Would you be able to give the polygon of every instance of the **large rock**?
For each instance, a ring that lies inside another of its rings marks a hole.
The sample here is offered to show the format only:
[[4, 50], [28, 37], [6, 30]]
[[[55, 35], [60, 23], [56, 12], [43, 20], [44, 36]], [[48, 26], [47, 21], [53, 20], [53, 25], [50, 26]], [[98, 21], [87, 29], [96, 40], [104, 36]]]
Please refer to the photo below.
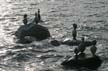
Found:
[[49, 36], [50, 38], [50, 33], [48, 29], [47, 28], [40, 25], [34, 24], [30, 24], [28, 25], [24, 25], [19, 28], [16, 32], [15, 35], [16, 35], [18, 39], [20, 39], [25, 40], [23, 39], [27, 36], [30, 36], [35, 37], [37, 41], [43, 40], [48, 38]]
[[95, 70], [101, 65], [102, 61], [98, 56], [94, 56], [96, 57], [90, 57], [82, 59], [80, 59], [76, 60], [75, 58], [69, 59], [66, 60], [61, 63], [61, 65], [62, 65], [67, 68], [73, 68], [84, 67], [90, 69]]

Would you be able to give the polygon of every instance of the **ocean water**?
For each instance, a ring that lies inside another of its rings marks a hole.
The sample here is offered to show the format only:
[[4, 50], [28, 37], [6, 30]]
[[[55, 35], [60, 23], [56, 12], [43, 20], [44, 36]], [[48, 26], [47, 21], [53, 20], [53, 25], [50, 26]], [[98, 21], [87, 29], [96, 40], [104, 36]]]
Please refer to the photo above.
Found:
[[[0, 0], [0, 71], [80, 71], [78, 70], [85, 71], [93, 71], [85, 68], [83, 69], [64, 69], [60, 64], [63, 60], [68, 58], [74, 55], [73, 50], [75, 49], [71, 46], [63, 45], [61, 45], [57, 47], [53, 46], [50, 44], [48, 39], [38, 42], [35, 41], [29, 44], [24, 44], [16, 43], [17, 39], [14, 34], [21, 25], [23, 25], [22, 21], [24, 13], [28, 14], [28, 18], [30, 23], [32, 21], [34, 17], [34, 13], [37, 12], [38, 7], [41, 11], [42, 20], [46, 23], [38, 23], [48, 28], [53, 38], [61, 40], [63, 40], [66, 38], [72, 38], [72, 24], [75, 23], [78, 25], [78, 39], [79, 39], [83, 36], [87, 37], [86, 38], [86, 40], [91, 40], [95, 39], [98, 41], [97, 46], [98, 49], [96, 55], [100, 56], [103, 62], [99, 68], [95, 71], [108, 71], [108, 45], [108, 20], [107, 22], [108, 16], [108, 0]], [[88, 47], [87, 50], [85, 52], [86, 54], [91, 55]]]

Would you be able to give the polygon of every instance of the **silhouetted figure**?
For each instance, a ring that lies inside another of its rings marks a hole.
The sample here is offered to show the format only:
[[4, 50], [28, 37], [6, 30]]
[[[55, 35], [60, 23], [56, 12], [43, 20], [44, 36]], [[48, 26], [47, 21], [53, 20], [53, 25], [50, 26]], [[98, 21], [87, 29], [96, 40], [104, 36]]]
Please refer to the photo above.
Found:
[[79, 52], [82, 53], [85, 51], [85, 44], [84, 37], [82, 37], [81, 40], [81, 42], [77, 48], [75, 48], [74, 52], [77, 56]]
[[97, 41], [95, 40], [94, 39], [93, 44], [90, 49], [91, 52], [94, 57], [97, 50], [96, 45]]
[[27, 25], [28, 21], [27, 18], [27, 14], [24, 14], [23, 19], [24, 17], [23, 21], [24, 25]]
[[38, 14], [36, 13], [35, 12], [35, 17], [33, 22], [35, 22], [35, 24], [38, 24], [39, 22]]
[[75, 55], [78, 55], [79, 52], [77, 47], [76, 49], [75, 47], [74, 51]]
[[85, 50], [85, 40], [83, 36], [81, 39], [81, 42], [78, 47], [79, 50], [82, 54]]
[[78, 48], [76, 48], [74, 49], [75, 57], [76, 62], [78, 59], [78, 52], [79, 54]]
[[38, 10], [38, 17], [39, 21], [41, 21], [40, 10], [39, 8]]
[[73, 31], [72, 32], [73, 40], [76, 40], [77, 34], [77, 32], [76, 27], [77, 29], [77, 24], [73, 24]]

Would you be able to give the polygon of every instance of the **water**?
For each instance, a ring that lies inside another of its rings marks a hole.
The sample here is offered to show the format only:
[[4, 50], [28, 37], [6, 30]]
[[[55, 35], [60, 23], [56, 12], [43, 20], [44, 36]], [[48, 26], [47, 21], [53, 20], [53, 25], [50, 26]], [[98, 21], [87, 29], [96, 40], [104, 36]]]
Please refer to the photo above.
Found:
[[[106, 0], [0, 0], [0, 47], [0, 71], [78, 71], [75, 69], [71, 69], [73, 70], [68, 69], [64, 69], [60, 64], [63, 60], [69, 57], [73, 56], [73, 49], [75, 49], [69, 46], [63, 45], [62, 45], [58, 47], [55, 47], [50, 44], [49, 45], [49, 40], [45, 40], [40, 42], [34, 42], [30, 44], [21, 44], [15, 43], [17, 39], [16, 38], [14, 35], [15, 31], [23, 24], [22, 22], [23, 14], [28, 14], [29, 19], [30, 23], [32, 21], [34, 17], [34, 13], [36, 12], [39, 7], [41, 11], [42, 19], [46, 22], [43, 24], [42, 22], [41, 25], [47, 26], [53, 38], [60, 39], [71, 38], [72, 26], [73, 22], [74, 23], [78, 24], [78, 38], [80, 38], [83, 36], [87, 37], [86, 38], [86, 40], [91, 40], [96, 39], [98, 42], [97, 46], [98, 50], [96, 54], [100, 56], [103, 61], [102, 65], [99, 67], [97, 71], [107, 71], [108, 69], [108, 47], [107, 49], [108, 43], [108, 28], [107, 30], [108, 24], [107, 25], [108, 21], [107, 22], [108, 15], [108, 1]], [[89, 47], [86, 51], [87, 54], [90, 54]], [[79, 69], [87, 71], [89, 69]]]

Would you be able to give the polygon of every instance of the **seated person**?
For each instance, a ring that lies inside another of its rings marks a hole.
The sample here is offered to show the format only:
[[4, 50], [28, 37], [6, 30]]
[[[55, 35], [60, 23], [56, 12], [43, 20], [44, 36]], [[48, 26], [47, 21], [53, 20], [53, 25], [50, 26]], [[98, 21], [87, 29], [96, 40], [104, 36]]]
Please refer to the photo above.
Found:
[[93, 44], [90, 49], [91, 52], [94, 57], [97, 50], [96, 45], [97, 41], [95, 40], [94, 39]]
[[83, 36], [81, 39], [81, 42], [77, 48], [75, 48], [74, 52], [77, 56], [79, 52], [82, 53], [85, 51], [85, 41]]

